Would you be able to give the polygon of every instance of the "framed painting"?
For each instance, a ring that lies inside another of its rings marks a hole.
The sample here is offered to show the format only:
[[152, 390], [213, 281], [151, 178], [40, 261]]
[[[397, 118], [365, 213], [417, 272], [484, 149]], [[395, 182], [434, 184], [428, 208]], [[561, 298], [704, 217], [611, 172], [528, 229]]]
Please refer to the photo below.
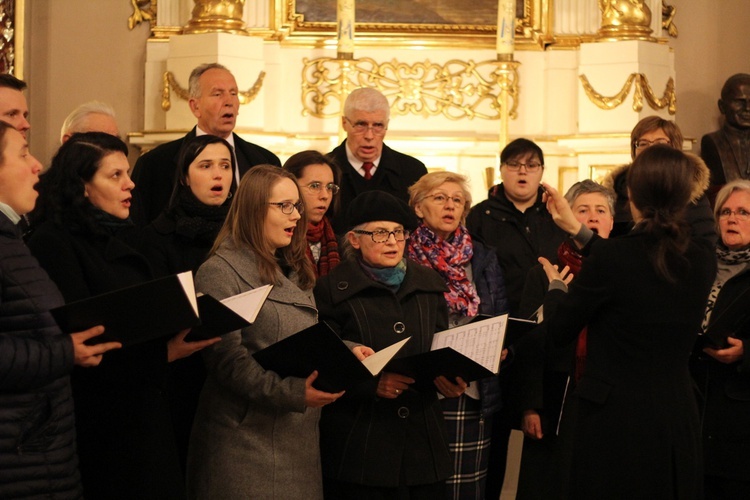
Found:
[[[498, 0], [474, 0], [468, 9], [465, 4], [451, 0], [356, 0], [356, 37], [366, 43], [367, 39], [380, 39], [385, 36], [391, 39], [410, 39], [416, 42], [425, 41], [438, 44], [441, 39], [451, 44], [458, 37], [490, 45], [495, 44]], [[281, 10], [282, 23], [289, 33], [289, 38], [316, 36], [330, 38], [336, 35], [336, 0], [276, 0], [282, 3]], [[552, 38], [548, 32], [550, 25], [550, 0], [516, 0], [516, 42], [521, 46], [525, 44], [543, 45]]]
[[22, 70], [23, 42], [24, 0], [0, 0], [0, 73], [4, 74], [8, 73], [12, 74], [18, 78], [23, 78]]

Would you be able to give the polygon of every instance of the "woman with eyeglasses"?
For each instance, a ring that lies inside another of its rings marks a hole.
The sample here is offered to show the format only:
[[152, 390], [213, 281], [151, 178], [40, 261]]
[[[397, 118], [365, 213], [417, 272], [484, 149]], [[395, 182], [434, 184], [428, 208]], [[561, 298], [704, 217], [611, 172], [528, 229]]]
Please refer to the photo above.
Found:
[[[568, 238], [566, 234], [555, 225], [542, 200], [541, 182], [544, 170], [544, 154], [536, 143], [524, 138], [519, 138], [509, 143], [502, 151], [500, 173], [502, 183], [490, 188], [488, 198], [474, 206], [467, 216], [466, 225], [473, 239], [481, 241], [495, 249], [504, 276], [510, 316], [518, 317], [523, 288], [528, 271], [538, 264], [538, 257], [543, 256], [556, 263], [558, 246]], [[501, 379], [504, 407], [494, 416], [492, 441], [486, 493], [488, 498], [500, 497], [504, 475], [508, 441], [511, 429], [518, 426], [520, 419], [519, 401], [513, 398], [517, 395], [513, 389], [516, 368], [509, 363]], [[514, 349], [511, 344], [510, 351], [512, 356]]]
[[308, 220], [307, 235], [308, 248], [307, 255], [313, 264], [316, 277], [324, 276], [340, 263], [340, 257], [337, 239], [331, 223], [331, 219], [338, 209], [338, 199], [340, 176], [340, 172], [332, 159], [316, 151], [310, 150], [292, 155], [285, 163], [283, 167], [295, 176], [300, 187], [304, 202]]
[[[452, 382], [442, 376], [432, 381], [420, 381], [428, 387], [417, 386], [414, 379], [396, 373], [385, 372], [349, 390], [340, 400], [324, 409], [321, 421], [321, 451], [326, 499], [390, 498], [445, 498], [445, 481], [453, 472], [444, 420], [435, 389], [447, 397], [459, 397], [467, 386], [460, 378]], [[433, 334], [448, 327], [444, 281], [436, 272], [405, 258], [404, 251], [409, 232], [417, 223], [407, 205], [388, 193], [377, 191], [370, 191], [357, 196], [348, 208], [349, 230], [346, 234], [346, 259], [332, 272], [318, 280], [315, 291], [321, 321], [328, 323], [343, 340], [364, 345], [378, 351], [407, 337], [411, 338], [397, 356], [408, 356], [430, 350]]]
[[706, 498], [739, 499], [750, 498], [750, 372], [750, 349], [744, 350], [744, 343], [750, 339], [750, 252], [750, 180], [736, 180], [725, 185], [717, 194], [715, 211], [720, 238], [716, 248], [718, 270], [709, 296], [702, 326], [702, 334], [725, 341], [725, 345], [708, 345], [699, 341], [692, 361], [692, 371], [701, 395], [703, 444]]
[[[649, 116], [639, 121], [632, 130], [630, 148], [632, 160], [648, 148], [654, 145], [665, 145], [681, 151], [683, 146], [683, 136], [680, 129], [673, 121], [664, 119], [658, 116]], [[615, 225], [610, 236], [615, 237], [625, 234], [631, 230], [634, 224], [629, 203], [629, 196], [627, 190], [627, 173], [631, 164], [627, 164], [615, 169], [603, 180], [603, 184], [607, 187], [614, 190], [617, 196], [615, 207]], [[714, 228], [714, 220], [708, 198], [703, 194], [705, 188], [695, 190], [701, 193], [697, 198], [691, 198], [686, 215], [687, 220], [695, 236], [705, 239], [713, 245], [716, 241], [716, 234]], [[705, 179], [711, 177], [708, 168], [704, 166], [705, 172], [701, 169], [696, 175], [696, 186], [702, 185]]]
[[[410, 188], [410, 204], [421, 222], [410, 235], [408, 246], [409, 258], [438, 272], [449, 289], [444, 295], [448, 305], [450, 326], [464, 325], [477, 315], [498, 316], [508, 311], [503, 274], [494, 251], [473, 240], [464, 225], [465, 217], [471, 205], [471, 197], [465, 176], [449, 172], [433, 172], [424, 176]], [[491, 438], [492, 417], [500, 408], [500, 389], [497, 377], [489, 377], [469, 386], [464, 394], [458, 398], [444, 398], [440, 401], [448, 429], [449, 445], [455, 469], [447, 481], [450, 498], [484, 498]]]
[[224, 335], [221, 341], [206, 350], [204, 356], [208, 376], [200, 397], [189, 449], [187, 477], [188, 498], [322, 498], [322, 484], [318, 425], [321, 408], [339, 398], [342, 393], [326, 393], [312, 387], [317, 371], [306, 378], [282, 377], [261, 368], [252, 354], [316, 323], [318, 314], [312, 294], [315, 278], [311, 263], [306, 256], [305, 212], [299, 188], [290, 172], [272, 165], [259, 165], [245, 174], [209, 257], [196, 273], [196, 289], [220, 300], [268, 284], [273, 286], [254, 323], [246, 328]]

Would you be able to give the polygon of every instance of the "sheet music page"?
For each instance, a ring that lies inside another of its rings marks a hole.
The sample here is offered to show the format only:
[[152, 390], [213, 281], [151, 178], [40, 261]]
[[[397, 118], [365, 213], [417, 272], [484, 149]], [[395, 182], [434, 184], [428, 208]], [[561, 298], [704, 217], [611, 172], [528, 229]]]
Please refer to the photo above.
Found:
[[260, 310], [272, 288], [274, 285], [266, 285], [223, 299], [221, 302], [250, 323], [254, 322]]
[[445, 347], [450, 347], [495, 373], [499, 371], [502, 348], [509, 316], [506, 314], [484, 320], [471, 323], [436, 333], [433, 338], [431, 350], [435, 350]]
[[177, 274], [177, 277], [185, 291], [186, 295], [192, 306], [196, 316], [199, 316], [197, 300], [194, 284], [193, 274], [192, 271], [187, 271]]
[[412, 337], [408, 337], [389, 346], [362, 360], [363, 365], [368, 369], [373, 376], [378, 375], [388, 363]]

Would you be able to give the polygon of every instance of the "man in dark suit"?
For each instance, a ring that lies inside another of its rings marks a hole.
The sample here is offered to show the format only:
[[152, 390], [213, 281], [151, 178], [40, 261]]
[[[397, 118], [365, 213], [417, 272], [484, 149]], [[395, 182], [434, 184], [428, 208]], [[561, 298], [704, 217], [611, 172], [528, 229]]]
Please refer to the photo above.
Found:
[[724, 83], [718, 105], [719, 109], [724, 116], [724, 123], [721, 129], [703, 136], [701, 142], [701, 155], [711, 171], [711, 187], [710, 191], [712, 202], [717, 191], [726, 183], [738, 179], [750, 179], [750, 74], [739, 73], [732, 76]]
[[225, 67], [215, 62], [198, 66], [191, 73], [189, 80], [189, 105], [192, 112], [197, 119], [197, 125], [184, 137], [157, 147], [141, 156], [134, 167], [132, 178], [136, 185], [133, 191], [133, 206], [131, 210], [131, 217], [137, 225], [145, 225], [154, 219], [167, 207], [173, 188], [178, 157], [182, 144], [198, 135], [212, 134], [226, 139], [234, 148], [238, 169], [234, 174], [235, 178], [234, 187], [238, 184], [241, 176], [252, 167], [259, 164], [270, 164], [280, 166], [280, 161], [275, 154], [257, 145], [247, 142], [233, 132], [239, 110], [238, 86], [232, 73]]
[[[385, 191], [407, 203], [409, 198], [408, 188], [427, 172], [425, 165], [417, 159], [393, 150], [383, 143], [389, 122], [390, 106], [385, 96], [376, 89], [368, 88], [361, 88], [353, 91], [348, 97], [344, 105], [343, 127], [347, 134], [347, 139], [330, 153], [342, 171], [339, 207], [347, 207], [355, 197], [365, 191], [376, 190]], [[336, 233], [341, 234], [348, 230], [344, 209], [333, 218], [333, 226]]]

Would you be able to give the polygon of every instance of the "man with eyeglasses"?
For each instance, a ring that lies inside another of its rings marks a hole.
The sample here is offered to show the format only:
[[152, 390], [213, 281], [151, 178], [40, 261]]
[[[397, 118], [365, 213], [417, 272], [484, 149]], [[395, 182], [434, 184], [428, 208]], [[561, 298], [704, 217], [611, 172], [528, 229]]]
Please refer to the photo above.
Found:
[[197, 125], [184, 137], [161, 145], [142, 155], [137, 161], [133, 170], [132, 179], [137, 184], [133, 192], [133, 204], [130, 216], [137, 225], [146, 225], [158, 216], [167, 207], [174, 185], [178, 159], [182, 144], [199, 135], [211, 134], [223, 138], [232, 145], [237, 167], [232, 185], [232, 192], [239, 184], [240, 178], [252, 167], [262, 164], [281, 166], [279, 159], [274, 153], [262, 147], [244, 140], [233, 132], [240, 109], [238, 84], [229, 69], [218, 63], [207, 63], [194, 68], [189, 77], [189, 108], [197, 120]]
[[705, 161], [711, 172], [711, 194], [714, 195], [725, 183], [739, 179], [750, 179], [750, 74], [734, 74], [724, 83], [718, 103], [719, 110], [724, 117], [724, 122], [721, 129], [703, 136], [701, 142], [701, 156]]
[[[340, 198], [340, 206], [347, 207], [356, 196], [366, 191], [375, 190], [384, 191], [408, 203], [408, 188], [427, 172], [425, 165], [415, 158], [393, 150], [383, 143], [388, 127], [390, 112], [390, 105], [382, 93], [372, 88], [360, 88], [353, 91], [347, 98], [344, 105], [343, 127], [347, 134], [347, 139], [330, 153], [342, 171]], [[332, 221], [336, 234], [343, 234], [347, 228], [343, 209]]]

